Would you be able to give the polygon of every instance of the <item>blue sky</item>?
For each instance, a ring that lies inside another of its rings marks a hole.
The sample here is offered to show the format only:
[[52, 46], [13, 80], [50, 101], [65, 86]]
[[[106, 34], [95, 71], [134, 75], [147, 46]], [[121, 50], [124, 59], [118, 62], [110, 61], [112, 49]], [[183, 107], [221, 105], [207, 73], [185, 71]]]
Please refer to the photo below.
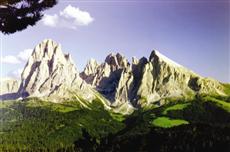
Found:
[[[80, 1], [60, 0], [58, 5], [45, 12], [45, 17], [50, 17], [38, 22], [36, 26], [30, 27], [23, 31], [8, 35], [2, 35], [2, 39], [3, 59], [8, 60], [2, 63], [3, 69], [2, 77], [17, 75], [18, 71], [23, 68], [26, 62], [26, 53], [28, 49], [32, 49], [44, 39], [50, 38], [61, 44], [64, 52], [71, 54], [79, 71], [82, 70], [88, 59], [93, 58], [102, 62], [110, 52], [120, 52], [130, 60], [132, 56], [140, 57], [144, 56], [148, 57], [153, 49], [157, 49], [163, 54], [182, 65], [205, 77], [212, 77], [223, 82], [230, 82], [230, 29], [230, 5], [229, 1], [214, 0], [198, 1], [191, 0], [163, 1], [144, 1], [127, 1], [108, 1], [104, 0], [96, 1]], [[9, 59], [13, 60], [12, 55], [17, 61], [13, 63], [9, 63]], [[4, 58], [8, 56], [12, 57], [10, 58]]]

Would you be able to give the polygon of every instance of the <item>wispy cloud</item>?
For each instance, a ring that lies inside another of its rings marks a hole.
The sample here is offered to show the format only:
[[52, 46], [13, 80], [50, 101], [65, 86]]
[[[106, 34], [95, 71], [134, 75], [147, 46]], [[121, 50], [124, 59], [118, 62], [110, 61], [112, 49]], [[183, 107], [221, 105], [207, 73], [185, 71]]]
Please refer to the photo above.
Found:
[[52, 14], [54, 15], [45, 14], [42, 20], [43, 25], [51, 27], [67, 28], [71, 29], [75, 29], [79, 26], [86, 26], [93, 22], [94, 20], [94, 19], [90, 14], [89, 12], [81, 10], [80, 8], [77, 8], [70, 5], [69, 5], [63, 9], [63, 10], [58, 13], [60, 14]]
[[31, 49], [26, 49], [22, 51], [17, 54], [16, 56], [10, 55], [5, 56], [0, 59], [1, 63], [10, 64], [20, 64], [26, 62], [30, 56], [33, 50]]
[[27, 61], [31, 55], [33, 50], [34, 49], [26, 49], [20, 52], [19, 53], [17, 56], [19, 60], [20, 59], [22, 61]]
[[6, 75], [11, 78], [20, 79], [21, 78], [21, 74], [23, 70], [24, 69], [19, 68], [21, 69], [17, 69], [13, 71], [11, 71]]
[[18, 64], [22, 62], [15, 56], [9, 55], [5, 56], [1, 58], [1, 63], [10, 64]]

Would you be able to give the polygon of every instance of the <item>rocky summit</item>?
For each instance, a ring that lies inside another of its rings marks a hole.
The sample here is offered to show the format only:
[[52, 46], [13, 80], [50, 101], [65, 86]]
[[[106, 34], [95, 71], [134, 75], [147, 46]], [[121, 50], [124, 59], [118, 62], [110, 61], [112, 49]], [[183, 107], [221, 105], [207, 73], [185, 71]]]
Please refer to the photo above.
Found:
[[62, 52], [61, 45], [49, 39], [42, 42], [36, 46], [23, 71], [21, 77], [21, 82], [20, 87], [18, 93], [23, 97], [31, 96], [38, 97], [47, 97], [54, 96], [63, 97], [69, 95], [67, 90], [72, 89], [80, 89], [84, 86], [84, 81], [80, 77], [75, 66], [70, 54], [65, 54]]
[[70, 98], [74, 95], [69, 92], [76, 92], [82, 97], [90, 101], [91, 100], [99, 97], [98, 94], [103, 96], [104, 105], [108, 107], [112, 107], [119, 111], [129, 111], [129, 109], [154, 105], [155, 106], [163, 105], [167, 100], [169, 98], [191, 98], [199, 94], [209, 94], [224, 95], [222, 84], [214, 79], [208, 78], [204, 78], [179, 64], [171, 60], [155, 50], [153, 50], [148, 59], [144, 57], [140, 59], [133, 58], [131, 63], [122, 55], [119, 53], [112, 53], [108, 55], [103, 63], [99, 63], [92, 58], [81, 73], [78, 72], [70, 55], [62, 53], [61, 45], [50, 39], [46, 39], [36, 46], [25, 67], [21, 75], [20, 87], [18, 88], [19, 81], [5, 84], [2, 93], [12, 92], [16, 92], [19, 97], [37, 97], [57, 99]]
[[[223, 94], [223, 87], [218, 81], [208, 78], [204, 78], [195, 73], [179, 64], [171, 60], [154, 49], [148, 59], [144, 57], [140, 59], [133, 58], [131, 65], [126, 58], [119, 53], [115, 54], [111, 54], [105, 58], [105, 62], [99, 65], [91, 63], [87, 65], [85, 69], [81, 75], [83, 75], [83, 79], [93, 86], [101, 93], [106, 97], [112, 102], [112, 106], [121, 106], [124, 104], [131, 103], [134, 107], [154, 105], [162, 105], [169, 98], [188, 98], [193, 97], [198, 94]], [[87, 69], [95, 69], [89, 73]]]

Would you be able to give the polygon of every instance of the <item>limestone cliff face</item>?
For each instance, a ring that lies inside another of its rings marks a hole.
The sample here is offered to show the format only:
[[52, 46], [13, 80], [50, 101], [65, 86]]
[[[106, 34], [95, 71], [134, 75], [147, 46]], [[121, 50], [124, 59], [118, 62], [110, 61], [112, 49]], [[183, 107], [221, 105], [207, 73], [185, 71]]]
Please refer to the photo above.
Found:
[[[128, 61], [125, 57], [118, 53], [116, 54], [110, 53], [106, 58], [104, 63], [100, 64], [99, 64], [93, 60], [90, 60], [86, 66], [86, 67], [82, 73], [81, 72], [81, 76], [86, 82], [94, 87], [100, 92], [104, 95], [112, 102], [116, 101], [115, 100], [116, 92], [116, 88], [118, 87], [118, 83], [121, 77], [123, 69], [124, 69], [130, 66], [129, 65]], [[95, 69], [93, 70], [88, 70], [90, 69]]]
[[137, 97], [138, 102], [141, 106], [148, 105], [152, 103], [156, 103], [161, 105], [165, 98], [176, 97], [183, 97], [188, 98], [196, 95], [197, 94], [222, 94], [222, 90], [223, 90], [222, 86], [219, 82], [212, 79], [204, 78], [182, 66], [169, 59], [157, 51], [153, 51], [150, 56], [148, 62], [145, 64], [143, 74], [140, 85], [138, 89], [136, 99]]
[[80, 74], [81, 77], [88, 83], [92, 85], [96, 85], [95, 84], [94, 80], [96, 80], [95, 77], [95, 73], [97, 73], [97, 70], [100, 65], [99, 64], [95, 59], [90, 59], [86, 65], [86, 67], [85, 67], [83, 72], [81, 73]]
[[75, 87], [81, 88], [82, 84], [84, 83], [80, 77], [71, 58], [70, 54], [63, 54], [62, 50], [60, 45], [53, 41], [49, 39], [42, 41], [39, 45], [38, 44], [35, 48], [24, 69], [21, 76], [21, 83], [20, 87], [19, 92], [22, 96], [30, 96], [43, 97], [55, 95], [59, 96], [63, 96], [67, 95], [68, 89], [71, 88], [77, 88]]
[[116, 87], [115, 94], [115, 100], [114, 98], [115, 102], [113, 104], [113, 106], [119, 106], [125, 103], [130, 101], [132, 93], [134, 77], [131, 70], [131, 67], [125, 67], [127, 68], [123, 69], [121, 74], [120, 79], [118, 82], [117, 89]]
[[18, 89], [19, 89], [20, 81], [16, 79], [10, 78], [2, 78], [0, 81], [0, 87], [1, 85], [0, 90], [0, 95], [8, 94], [13, 93], [17, 93]]
[[[145, 64], [143, 74], [140, 85], [137, 92], [137, 99], [139, 100], [139, 104], [147, 104], [147, 105], [152, 103], [161, 101], [161, 99], [173, 97], [190, 97], [198, 93], [201, 94], [222, 94], [222, 86], [219, 82], [212, 79], [204, 78], [182, 66], [169, 59], [157, 51], [153, 51], [149, 57], [149, 61]], [[140, 100], [141, 98], [146, 100], [144, 102]], [[163, 103], [158, 103], [161, 104]]]
[[153, 50], [148, 60], [144, 57], [139, 60], [135, 58], [132, 59], [132, 64], [129, 63], [125, 57], [119, 54], [115, 55], [110, 54], [105, 60], [105, 62], [98, 66], [98, 64], [93, 68], [97, 69], [88, 74], [85, 74], [85, 80], [89, 75], [93, 77], [89, 83], [104, 95], [112, 102], [112, 106], [118, 107], [125, 104], [130, 103], [134, 106], [147, 106], [153, 104], [159, 105], [164, 104], [164, 99], [174, 97], [183, 97], [188, 98], [196, 95], [197, 94], [210, 94], [208, 93], [217, 94], [223, 94], [223, 90], [222, 86], [218, 81], [208, 78], [204, 78], [171, 60], [158, 52], [158, 51]]

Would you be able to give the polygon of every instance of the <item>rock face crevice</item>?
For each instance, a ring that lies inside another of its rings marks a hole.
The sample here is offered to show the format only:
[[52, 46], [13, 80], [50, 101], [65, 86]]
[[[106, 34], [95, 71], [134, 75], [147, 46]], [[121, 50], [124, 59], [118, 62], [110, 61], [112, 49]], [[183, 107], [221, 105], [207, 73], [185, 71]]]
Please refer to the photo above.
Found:
[[199, 78], [197, 77], [191, 77], [188, 83], [188, 85], [191, 89], [195, 91], [199, 91], [201, 88], [201, 87], [198, 83]]
[[118, 84], [121, 78], [123, 70], [124, 69], [129, 66], [128, 60], [125, 57], [118, 53], [116, 54], [110, 53], [106, 58], [104, 63], [100, 64], [98, 64], [95, 60], [91, 59], [87, 64], [82, 73], [80, 74], [82, 78], [83, 79], [89, 84], [93, 86], [98, 91], [104, 95], [105, 97], [111, 101], [111, 103], [114, 103], [116, 99], [116, 91], [119, 84]]

